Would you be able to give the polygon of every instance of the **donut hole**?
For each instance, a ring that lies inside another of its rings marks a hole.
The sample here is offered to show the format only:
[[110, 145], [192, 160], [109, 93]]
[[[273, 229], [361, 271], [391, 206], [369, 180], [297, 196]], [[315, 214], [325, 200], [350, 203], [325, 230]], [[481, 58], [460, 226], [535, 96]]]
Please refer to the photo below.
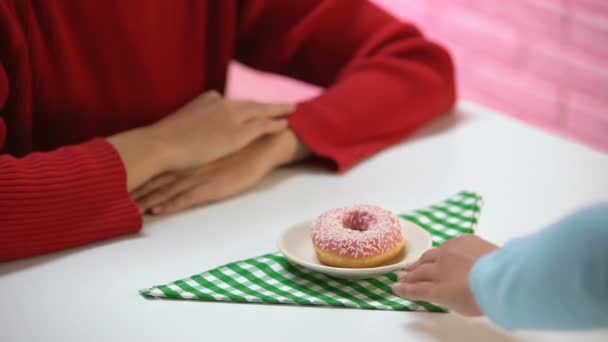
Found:
[[356, 210], [346, 213], [342, 221], [344, 228], [357, 231], [361, 231], [361, 232], [369, 230], [371, 224], [375, 221], [375, 217], [371, 214], [367, 212], [363, 211]]

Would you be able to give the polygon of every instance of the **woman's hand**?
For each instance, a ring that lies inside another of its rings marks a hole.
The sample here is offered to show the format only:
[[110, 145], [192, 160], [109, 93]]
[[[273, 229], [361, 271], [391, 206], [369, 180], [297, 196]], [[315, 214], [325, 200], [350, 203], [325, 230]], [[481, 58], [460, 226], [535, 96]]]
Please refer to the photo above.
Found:
[[181, 170], [205, 163], [210, 162], [240, 150], [259, 137], [286, 129], [287, 121], [284, 117], [295, 109], [293, 105], [277, 104], [265, 104], [248, 101], [238, 101], [225, 99], [213, 91], [202, 94], [173, 114], [161, 120], [149, 128], [153, 138], [164, 144], [172, 157], [172, 169]]
[[288, 130], [274, 135], [262, 137], [243, 149], [229, 156], [207, 164], [180, 173], [167, 173], [159, 176], [144, 185], [131, 194], [143, 211], [156, 215], [168, 214], [198, 205], [225, 199], [242, 192], [254, 186], [265, 176], [277, 167], [306, 157], [309, 152], [292, 131]]
[[393, 290], [396, 294], [416, 300], [421, 300], [433, 302], [465, 315], [477, 316], [482, 314], [473, 296], [469, 283], [469, 274], [474, 265], [479, 258], [499, 248], [495, 245], [474, 235], [465, 235], [447, 241], [440, 246], [424, 253], [418, 261], [406, 268], [406, 272], [400, 275], [398, 283], [393, 286]]
[[224, 99], [216, 92], [207, 92], [196, 98], [173, 114], [149, 126], [128, 131], [113, 136], [107, 139], [115, 148], [121, 157], [127, 173], [127, 190], [131, 191], [150, 179], [162, 173], [179, 171], [216, 160], [241, 149], [259, 137], [285, 130], [288, 124], [284, 116], [295, 110], [293, 105], [277, 104], [264, 104], [247, 101], [237, 101]]

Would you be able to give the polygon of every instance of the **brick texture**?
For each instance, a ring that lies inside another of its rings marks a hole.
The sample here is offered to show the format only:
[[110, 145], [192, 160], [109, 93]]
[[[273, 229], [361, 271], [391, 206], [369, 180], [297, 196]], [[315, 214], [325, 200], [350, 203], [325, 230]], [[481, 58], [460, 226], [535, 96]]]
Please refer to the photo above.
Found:
[[492, 107], [532, 124], [577, 140], [604, 151], [608, 151], [608, 0], [537, 0], [515, 1], [475, 0], [373, 0], [378, 4], [402, 19], [416, 22], [426, 34], [441, 42], [451, 50], [456, 58], [461, 98], [473, 100]]

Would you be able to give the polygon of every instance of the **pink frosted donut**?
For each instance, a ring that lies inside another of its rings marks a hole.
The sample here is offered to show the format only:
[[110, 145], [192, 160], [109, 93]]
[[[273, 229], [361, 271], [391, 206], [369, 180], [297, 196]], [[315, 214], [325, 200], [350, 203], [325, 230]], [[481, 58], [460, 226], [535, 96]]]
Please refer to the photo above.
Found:
[[329, 266], [349, 268], [363, 268], [379, 266], [400, 254], [404, 247], [404, 241], [399, 220], [392, 212], [377, 206], [367, 205], [354, 205], [354, 206], [332, 209], [320, 215], [312, 224], [312, 240], [317, 255], [320, 261]]

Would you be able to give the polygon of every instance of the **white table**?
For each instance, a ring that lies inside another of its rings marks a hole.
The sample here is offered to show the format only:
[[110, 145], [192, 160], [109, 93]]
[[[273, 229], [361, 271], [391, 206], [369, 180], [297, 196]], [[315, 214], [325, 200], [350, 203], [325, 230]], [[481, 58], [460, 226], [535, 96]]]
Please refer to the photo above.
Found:
[[401, 212], [435, 202], [464, 189], [477, 191], [485, 196], [485, 204], [478, 233], [498, 243], [537, 230], [563, 214], [590, 203], [608, 199], [608, 155], [538, 130], [469, 103], [463, 103], [454, 117], [438, 121], [408, 141], [377, 156], [343, 175], [336, 175], [308, 168], [279, 171], [254, 191], [230, 201], [147, 223], [143, 233], [53, 254], [0, 265], [0, 341], [168, 341], [177, 337], [180, 341], [415, 341], [511, 341], [562, 340], [607, 341], [608, 333], [561, 334], [551, 333], [507, 333], [495, 328], [484, 319], [465, 319], [453, 314], [434, 314], [242, 304], [147, 300], [138, 295], [137, 290], [188, 276], [225, 263], [275, 250], [275, 239], [286, 226], [311, 217], [331, 207], [360, 202], [374, 203]]

